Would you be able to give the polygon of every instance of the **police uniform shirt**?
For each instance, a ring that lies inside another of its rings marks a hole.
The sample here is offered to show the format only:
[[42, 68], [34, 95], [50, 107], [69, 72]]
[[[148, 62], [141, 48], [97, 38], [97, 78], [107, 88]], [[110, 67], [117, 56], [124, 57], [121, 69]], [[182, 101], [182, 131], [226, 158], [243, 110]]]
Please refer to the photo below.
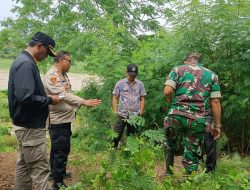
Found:
[[62, 74], [58, 71], [56, 67], [54, 65], [47, 73], [44, 77], [43, 83], [44, 83], [45, 90], [48, 96], [49, 95], [57, 95], [61, 96], [61, 101], [59, 104], [55, 105], [50, 105], [50, 123], [53, 124], [58, 124], [72, 122], [75, 118], [75, 113], [79, 108], [83, 99], [77, 96], [73, 95], [71, 88], [71, 85], [68, 77], [66, 73]]

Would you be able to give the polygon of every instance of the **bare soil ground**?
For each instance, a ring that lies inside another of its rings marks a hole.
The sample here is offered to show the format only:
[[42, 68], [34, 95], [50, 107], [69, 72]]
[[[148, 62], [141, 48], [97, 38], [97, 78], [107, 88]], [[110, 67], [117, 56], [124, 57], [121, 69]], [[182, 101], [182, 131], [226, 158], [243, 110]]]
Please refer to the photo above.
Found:
[[[7, 153], [0, 153], [0, 189], [3, 190], [13, 190], [14, 188], [14, 183], [15, 169], [15, 165], [17, 157], [18, 152], [9, 152]], [[69, 166], [67, 169], [72, 172], [72, 178], [64, 180], [67, 185], [69, 185], [73, 184], [79, 181], [79, 178], [77, 174], [79, 169]], [[53, 181], [50, 181], [51, 185]], [[36, 189], [34, 188], [33, 188], [34, 190]]]
[[[0, 189], [3, 190], [13, 190], [14, 186], [15, 165], [16, 160], [17, 156], [17, 152], [10, 152], [6, 153], [0, 153]], [[68, 179], [65, 180], [65, 181], [67, 185], [71, 185], [76, 183], [80, 181], [80, 178], [78, 174], [82, 172], [82, 168], [76, 167], [72, 167], [70, 164], [67, 170], [72, 172], [72, 178]], [[157, 181], [161, 181], [164, 180], [165, 176], [165, 167], [164, 162], [160, 162], [155, 168], [156, 178]], [[177, 156], [179, 157], [175, 157], [175, 171], [180, 171], [182, 167], [181, 161], [181, 157]], [[70, 160], [75, 158], [73, 155], [70, 155]], [[51, 184], [54, 181], [50, 181]]]

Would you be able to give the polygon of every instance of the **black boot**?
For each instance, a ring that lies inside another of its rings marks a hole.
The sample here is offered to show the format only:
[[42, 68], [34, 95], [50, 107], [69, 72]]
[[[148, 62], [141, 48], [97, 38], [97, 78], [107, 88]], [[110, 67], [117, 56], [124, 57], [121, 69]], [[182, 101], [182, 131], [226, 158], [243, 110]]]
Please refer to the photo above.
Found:
[[54, 182], [53, 187], [52, 185], [52, 190], [58, 190], [63, 187], [66, 188], [67, 188], [67, 186], [63, 181], [61, 182]]
[[[72, 173], [70, 172], [66, 172], [64, 176], [63, 174], [63, 179], [67, 179], [72, 177]], [[54, 180], [54, 176], [53, 173], [50, 173], [48, 180]]]
[[174, 159], [174, 149], [172, 145], [172, 141], [171, 143], [170, 140], [166, 140], [164, 143], [164, 152], [165, 156], [166, 168], [166, 176], [171, 175], [173, 175], [173, 171]]

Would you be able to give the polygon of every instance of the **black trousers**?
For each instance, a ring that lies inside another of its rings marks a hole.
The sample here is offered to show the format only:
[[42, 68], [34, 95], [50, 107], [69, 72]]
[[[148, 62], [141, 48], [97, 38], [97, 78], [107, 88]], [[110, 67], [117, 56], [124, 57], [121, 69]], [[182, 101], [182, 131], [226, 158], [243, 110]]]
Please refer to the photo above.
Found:
[[71, 123], [64, 123], [62, 124], [52, 124], [49, 129], [49, 132], [51, 140], [50, 162], [51, 172], [53, 174], [55, 183], [61, 182], [63, 181], [63, 177], [66, 173], [66, 168], [69, 152], [70, 154], [70, 138], [72, 133], [71, 130]]
[[120, 140], [121, 140], [125, 127], [127, 127], [127, 136], [130, 136], [131, 134], [135, 134], [137, 131], [135, 127], [129, 124], [123, 120], [124, 118], [120, 116], [118, 116], [117, 121], [115, 125], [114, 130], [117, 134], [118, 132], [118, 136], [116, 139], [115, 137], [113, 141], [114, 143], [114, 147], [117, 148]]
[[205, 152], [207, 156], [206, 163], [207, 172], [211, 172], [215, 171], [217, 155], [216, 148], [216, 141], [214, 140], [214, 136], [210, 133], [206, 132], [204, 136], [204, 146]]

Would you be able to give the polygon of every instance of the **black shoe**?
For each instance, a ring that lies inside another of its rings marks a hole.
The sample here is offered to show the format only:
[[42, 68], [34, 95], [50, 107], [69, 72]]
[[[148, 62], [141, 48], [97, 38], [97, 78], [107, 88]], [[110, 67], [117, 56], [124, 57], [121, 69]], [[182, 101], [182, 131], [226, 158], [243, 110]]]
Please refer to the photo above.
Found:
[[62, 177], [65, 179], [71, 178], [72, 177], [72, 173], [70, 172], [66, 172], [64, 176]]
[[[67, 179], [72, 177], [72, 173], [70, 172], [66, 172], [66, 173], [63, 177], [63, 179]], [[54, 180], [54, 176], [53, 173], [50, 173], [49, 178], [48, 176], [48, 180]]]
[[58, 183], [54, 183], [52, 187], [52, 190], [58, 190], [63, 187], [66, 188], [67, 188], [67, 186], [64, 182], [60, 182]]

